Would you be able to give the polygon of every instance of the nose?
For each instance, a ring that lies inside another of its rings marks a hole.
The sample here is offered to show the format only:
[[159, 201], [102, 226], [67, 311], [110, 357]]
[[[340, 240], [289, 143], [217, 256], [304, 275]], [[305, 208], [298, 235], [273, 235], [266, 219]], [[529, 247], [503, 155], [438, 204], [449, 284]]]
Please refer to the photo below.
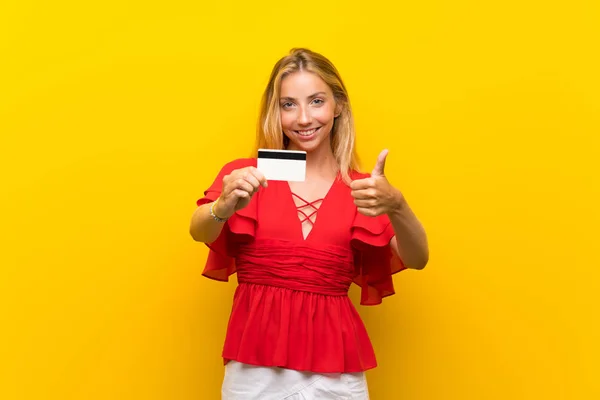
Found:
[[297, 121], [298, 124], [303, 126], [310, 125], [312, 121], [312, 117], [308, 108], [306, 107], [300, 107], [298, 116]]

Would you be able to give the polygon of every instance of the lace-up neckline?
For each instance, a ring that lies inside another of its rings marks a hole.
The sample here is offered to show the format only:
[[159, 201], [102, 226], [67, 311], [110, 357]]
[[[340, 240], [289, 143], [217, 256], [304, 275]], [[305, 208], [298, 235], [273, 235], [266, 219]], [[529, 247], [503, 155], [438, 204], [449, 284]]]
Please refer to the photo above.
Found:
[[[316, 219], [315, 213], [316, 215], [320, 207], [315, 206], [316, 203], [322, 203], [325, 198], [321, 198], [310, 202], [306, 200], [300, 196], [292, 192], [292, 195], [297, 198], [305, 204], [297, 205], [296, 203], [297, 212], [303, 216], [303, 219], [299, 217], [302, 224], [307, 221], [309, 221], [313, 227]], [[309, 214], [302, 210], [309, 207], [314, 210]], [[313, 215], [315, 218], [313, 219]]]
[[[294, 204], [296, 208], [300, 222], [300, 227], [304, 240], [306, 240], [310, 234], [313, 229], [316, 222], [317, 214], [325, 198], [320, 198], [309, 202], [300, 196], [295, 193], [290, 191], [293, 197], [298, 199], [301, 203], [299, 206], [294, 199]], [[304, 225], [306, 222], [310, 223], [310, 226], [306, 232], [305, 231]]]

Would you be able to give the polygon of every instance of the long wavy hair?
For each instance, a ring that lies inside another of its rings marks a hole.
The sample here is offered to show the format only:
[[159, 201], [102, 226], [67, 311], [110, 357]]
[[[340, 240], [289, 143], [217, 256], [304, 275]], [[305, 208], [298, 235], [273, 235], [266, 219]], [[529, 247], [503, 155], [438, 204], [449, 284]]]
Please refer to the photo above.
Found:
[[335, 118], [330, 136], [330, 140], [333, 153], [343, 180], [348, 184], [350, 180], [350, 171], [359, 169], [359, 162], [355, 147], [355, 130], [353, 116], [347, 91], [339, 73], [333, 64], [322, 55], [304, 48], [293, 48], [288, 55], [280, 59], [275, 65], [271, 73], [269, 81], [263, 95], [260, 110], [260, 115], [257, 128], [257, 137], [254, 155], [256, 157], [258, 148], [275, 149], [286, 149], [289, 144], [289, 140], [283, 133], [281, 125], [280, 108], [281, 81], [287, 76], [295, 72], [306, 71], [318, 75], [332, 90], [336, 104], [341, 113]]

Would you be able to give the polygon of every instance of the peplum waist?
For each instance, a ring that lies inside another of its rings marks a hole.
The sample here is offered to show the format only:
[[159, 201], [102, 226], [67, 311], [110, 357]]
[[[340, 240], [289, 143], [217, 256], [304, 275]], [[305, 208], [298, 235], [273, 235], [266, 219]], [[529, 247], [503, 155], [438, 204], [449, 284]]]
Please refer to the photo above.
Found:
[[311, 244], [262, 239], [257, 240], [250, 244], [242, 245], [236, 259], [238, 282], [272, 286], [326, 295], [337, 296], [347, 295], [350, 286], [353, 280], [354, 273], [353, 254], [350, 249], [345, 249], [338, 246], [318, 246]]
[[375, 355], [364, 325], [347, 294], [354, 272], [352, 251], [333, 246], [322, 246], [311, 243], [288, 242], [277, 240], [257, 240], [244, 245], [236, 259], [239, 286], [236, 290], [223, 351], [223, 358], [254, 365], [269, 366], [324, 373], [365, 371], [376, 366]]

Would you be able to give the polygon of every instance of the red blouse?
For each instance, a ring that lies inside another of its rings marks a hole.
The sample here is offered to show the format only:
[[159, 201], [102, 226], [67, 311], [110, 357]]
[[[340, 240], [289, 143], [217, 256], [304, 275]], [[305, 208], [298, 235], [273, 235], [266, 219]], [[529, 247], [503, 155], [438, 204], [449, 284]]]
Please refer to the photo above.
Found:
[[[391, 275], [406, 268], [388, 245], [394, 234], [388, 216], [368, 217], [358, 213], [347, 185], [342, 180], [336, 180], [316, 211], [316, 219], [308, 236], [304, 239], [301, 221], [288, 182], [270, 181], [267, 188], [260, 188], [247, 207], [235, 213], [226, 223], [219, 237], [208, 245], [210, 249], [203, 276], [226, 282], [230, 275], [237, 272], [239, 283], [235, 293], [223, 351], [224, 361], [233, 360], [248, 364], [322, 373], [363, 371], [377, 366], [374, 351], [363, 323], [348, 296], [349, 287], [353, 281], [361, 287], [361, 305], [377, 305], [384, 297], [395, 293]], [[220, 196], [223, 177], [236, 169], [256, 165], [256, 159], [239, 159], [225, 165], [212, 185], [197, 202], [198, 206], [215, 200]], [[369, 175], [354, 172], [351, 179], [359, 179]], [[313, 211], [305, 210], [308, 216]]]

